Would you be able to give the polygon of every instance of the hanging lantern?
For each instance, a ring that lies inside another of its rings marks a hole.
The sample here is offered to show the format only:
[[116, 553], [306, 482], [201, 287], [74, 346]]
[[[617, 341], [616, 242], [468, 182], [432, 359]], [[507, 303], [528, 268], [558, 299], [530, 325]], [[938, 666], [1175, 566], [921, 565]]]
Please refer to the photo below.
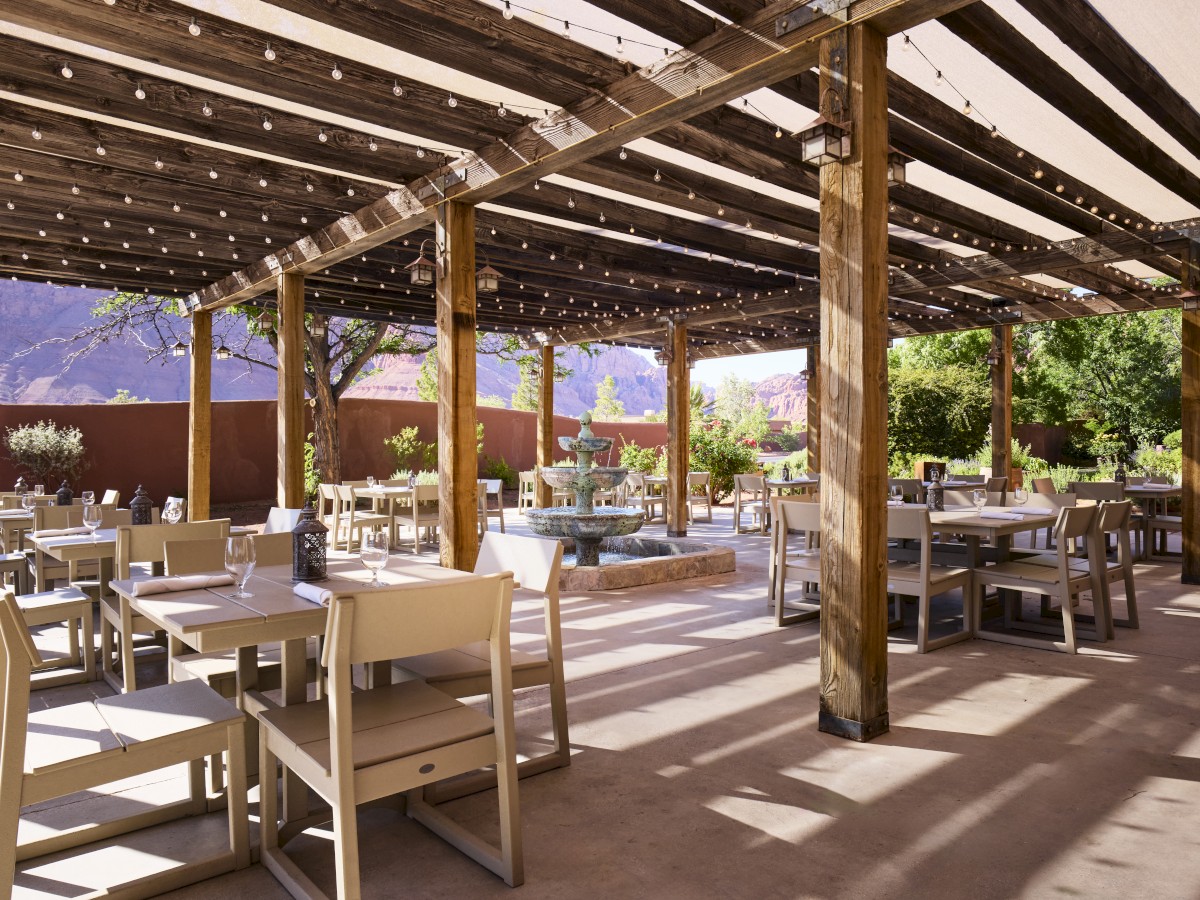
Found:
[[269, 311], [265, 310], [256, 318], [256, 322], [260, 330], [264, 333], [273, 329], [273, 321]]
[[225, 344], [224, 346], [223, 339], [215, 351], [215, 356], [217, 360], [228, 360], [232, 355], [231, 351]]
[[305, 505], [292, 532], [293, 536], [293, 582], [312, 582], [324, 580], [327, 576], [327, 545], [328, 529], [318, 518], [311, 500], [307, 500]]
[[178, 339], [170, 348], [171, 355], [175, 357], [182, 357], [187, 355], [187, 346]]
[[668, 366], [673, 360], [673, 354], [670, 348], [664, 347], [655, 353], [655, 359], [659, 366]]
[[320, 338], [326, 334], [327, 330], [324, 318], [319, 316], [314, 315], [310, 329], [310, 334], [314, 337]]
[[423, 286], [432, 284], [435, 280], [436, 274], [436, 265], [424, 256], [425, 245], [432, 242], [427, 239], [422, 241], [417, 259], [404, 268], [410, 272], [411, 284]]
[[851, 136], [849, 128], [828, 120], [824, 116], [820, 116], [795, 135], [801, 140], [801, 160], [812, 165], [821, 166], [844, 159], [851, 154]]
[[888, 186], [906, 185], [906, 165], [909, 160], [906, 156], [894, 148], [889, 147], [889, 151], [887, 159], [887, 164]]
[[696, 360], [694, 355], [689, 351], [686, 357], [687, 365], [688, 369], [694, 369], [696, 364]]
[[476, 276], [476, 288], [478, 293], [494, 293], [498, 290], [499, 280], [503, 275], [489, 265], [486, 265], [477, 271]]

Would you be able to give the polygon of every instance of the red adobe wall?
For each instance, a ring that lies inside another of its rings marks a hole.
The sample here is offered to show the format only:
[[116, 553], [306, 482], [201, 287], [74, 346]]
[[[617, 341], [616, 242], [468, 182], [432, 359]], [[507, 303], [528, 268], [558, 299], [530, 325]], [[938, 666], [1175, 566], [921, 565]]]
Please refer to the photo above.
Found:
[[[123, 503], [127, 503], [140, 483], [157, 502], [168, 495], [186, 495], [187, 478], [188, 408], [186, 403], [137, 403], [73, 405], [0, 405], [0, 430], [42, 420], [80, 427], [88, 453], [89, 466], [73, 489], [120, 489]], [[212, 499], [216, 504], [271, 498], [275, 491], [275, 401], [234, 401], [213, 403]], [[436, 440], [436, 404], [414, 401], [345, 399], [339, 407], [344, 479], [390, 476], [394, 464], [382, 441], [406, 426], [417, 425], [421, 440]], [[477, 411], [485, 429], [484, 453], [494, 458], [502, 457], [517, 470], [533, 468], [535, 456], [536, 422], [535, 413], [482, 407]], [[645, 446], [662, 446], [666, 440], [665, 423], [595, 423], [592, 430], [599, 435], [625, 438]], [[19, 475], [7, 458], [0, 458], [0, 489], [7, 489]], [[579, 425], [573, 418], [555, 416], [555, 436], [576, 435]], [[558, 449], [555, 459], [565, 459], [568, 454]]]

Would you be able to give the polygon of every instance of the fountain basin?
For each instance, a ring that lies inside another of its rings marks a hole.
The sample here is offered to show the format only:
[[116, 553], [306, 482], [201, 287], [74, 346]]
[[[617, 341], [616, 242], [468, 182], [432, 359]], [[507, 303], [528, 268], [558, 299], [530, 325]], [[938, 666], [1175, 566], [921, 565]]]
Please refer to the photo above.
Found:
[[608, 437], [588, 436], [581, 435], [576, 437], [563, 436], [559, 438], [559, 444], [562, 449], [572, 453], [587, 453], [592, 454], [609, 450], [614, 442], [613, 438]]
[[579, 514], [575, 507], [555, 507], [543, 509], [530, 509], [525, 512], [526, 519], [534, 533], [547, 537], [595, 540], [610, 536], [628, 535], [640, 530], [646, 515], [639, 509], [614, 507], [602, 507], [590, 514]]
[[[541, 467], [539, 473], [546, 483], [557, 489], [579, 492], [580, 486], [590, 487], [593, 492], [597, 490], [610, 490], [624, 482], [628, 473], [628, 469], [616, 467], [594, 467], [582, 474], [577, 468], [557, 467]], [[590, 483], [584, 480], [590, 478]]]
[[[731, 548], [697, 541], [624, 536], [604, 539], [600, 544], [600, 552], [632, 557], [621, 561], [605, 561], [599, 566], [563, 566], [560, 578], [560, 589], [564, 591], [589, 591], [612, 590], [722, 574], [735, 571], [735, 553]], [[562, 541], [567, 552], [572, 552], [577, 548], [571, 539], [565, 537]]]

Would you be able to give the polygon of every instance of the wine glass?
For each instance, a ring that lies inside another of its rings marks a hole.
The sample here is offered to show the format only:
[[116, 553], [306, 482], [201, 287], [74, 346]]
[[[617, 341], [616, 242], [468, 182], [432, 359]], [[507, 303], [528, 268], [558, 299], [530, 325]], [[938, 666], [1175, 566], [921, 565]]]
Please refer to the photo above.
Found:
[[1015, 488], [1012, 493], [1012, 498], [1015, 504], [1022, 507], [1029, 499], [1028, 491], [1022, 488]]
[[987, 494], [986, 490], [980, 489], [974, 489], [972, 492], [972, 501], [979, 512], [982, 512], [987, 502]]
[[36, 505], [36, 496], [31, 490], [21, 495], [21, 505], [27, 512], [31, 512]]
[[82, 511], [82, 520], [83, 524], [89, 531], [93, 543], [97, 543], [96, 531], [101, 526], [103, 519], [103, 510], [98, 506], [93, 503], [84, 505]]
[[231, 599], [241, 599], [255, 596], [245, 591], [245, 585], [255, 566], [255, 549], [253, 541], [247, 536], [228, 537], [226, 542], [225, 557], [225, 569], [235, 580], [236, 591], [231, 595]]
[[366, 478], [367, 486], [369, 490], [373, 490], [376, 485], [376, 480], [374, 476], [368, 475]]
[[45, 490], [45, 486], [41, 484], [38, 484], [34, 486], [33, 492], [35, 496], [44, 496]]
[[891, 501], [897, 504], [903, 503], [903, 488], [900, 484], [895, 484], [890, 486], [889, 492]]
[[162, 518], [170, 524], [173, 525], [178, 523], [182, 516], [182, 504], [179, 498], [169, 498], [162, 513]]
[[360, 552], [360, 559], [365, 567], [372, 573], [372, 581], [367, 585], [371, 587], [379, 587], [383, 586], [379, 579], [379, 571], [386, 566], [389, 556], [388, 535], [380, 530], [379, 532], [364, 532], [361, 539]]
[[85, 506], [95, 504], [95, 491], [87, 490], [81, 492], [81, 501]]

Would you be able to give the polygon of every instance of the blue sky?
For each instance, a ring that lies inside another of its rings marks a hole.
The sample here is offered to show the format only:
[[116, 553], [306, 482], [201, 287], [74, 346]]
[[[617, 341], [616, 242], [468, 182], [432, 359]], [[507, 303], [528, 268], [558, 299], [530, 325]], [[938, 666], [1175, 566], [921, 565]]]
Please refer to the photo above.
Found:
[[[759, 382], [773, 375], [785, 373], [793, 374], [801, 372], [807, 363], [805, 350], [792, 350], [698, 361], [692, 373], [692, 380], [716, 387], [727, 373], [754, 382]], [[632, 351], [653, 362], [653, 351], [636, 349]]]

